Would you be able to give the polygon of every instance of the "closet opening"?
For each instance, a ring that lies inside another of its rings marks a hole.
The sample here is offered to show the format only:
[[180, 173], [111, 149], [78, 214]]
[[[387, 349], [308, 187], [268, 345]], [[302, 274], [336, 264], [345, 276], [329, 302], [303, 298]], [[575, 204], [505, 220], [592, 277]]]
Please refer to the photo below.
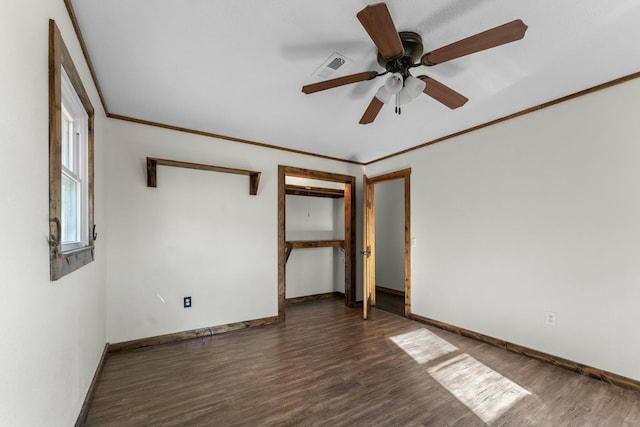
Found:
[[279, 322], [285, 320], [285, 304], [339, 295], [344, 297], [345, 305], [355, 306], [355, 177], [352, 176], [279, 165], [278, 184], [278, 311]]

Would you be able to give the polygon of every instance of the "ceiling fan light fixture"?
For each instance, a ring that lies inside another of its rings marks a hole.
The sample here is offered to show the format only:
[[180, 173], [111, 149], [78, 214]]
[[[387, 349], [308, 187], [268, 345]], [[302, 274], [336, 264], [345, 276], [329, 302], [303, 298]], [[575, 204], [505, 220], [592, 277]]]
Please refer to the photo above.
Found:
[[385, 104], [389, 102], [392, 98], [393, 94], [388, 91], [385, 87], [385, 85], [382, 85], [378, 90], [375, 95], [375, 97], [383, 103]]
[[403, 89], [398, 95], [397, 105], [399, 106], [408, 104], [409, 103], [414, 99], [405, 88], [403, 88]]
[[386, 78], [384, 85], [385, 89], [391, 94], [393, 95], [398, 93], [402, 90], [403, 86], [403, 76], [399, 73], [393, 73]]
[[412, 76], [408, 76], [404, 81], [404, 86], [400, 92], [398, 100], [398, 105], [403, 105], [407, 104], [420, 95], [423, 91], [426, 86], [425, 82], [417, 78]]
[[413, 99], [420, 95], [426, 87], [426, 83], [420, 79], [412, 76], [408, 76], [404, 81], [404, 85], [403, 92], [407, 92], [407, 96], [408, 95]]

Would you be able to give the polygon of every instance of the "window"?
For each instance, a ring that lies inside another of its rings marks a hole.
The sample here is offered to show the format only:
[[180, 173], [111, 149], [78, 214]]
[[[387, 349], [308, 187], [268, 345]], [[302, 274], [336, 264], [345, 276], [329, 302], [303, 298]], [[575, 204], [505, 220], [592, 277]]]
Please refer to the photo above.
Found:
[[95, 237], [93, 219], [93, 119], [94, 111], [74, 65], [61, 37], [55, 22], [51, 19], [49, 31], [50, 42], [49, 63], [49, 89], [50, 133], [49, 137], [50, 199], [50, 262], [51, 280], [56, 280], [94, 260], [94, 243]]
[[88, 116], [64, 69], [62, 75], [62, 90], [61, 121], [62, 125], [61, 142], [61, 242], [63, 252], [85, 246], [88, 242], [87, 206], [88, 190], [86, 173], [87, 169], [87, 138]]

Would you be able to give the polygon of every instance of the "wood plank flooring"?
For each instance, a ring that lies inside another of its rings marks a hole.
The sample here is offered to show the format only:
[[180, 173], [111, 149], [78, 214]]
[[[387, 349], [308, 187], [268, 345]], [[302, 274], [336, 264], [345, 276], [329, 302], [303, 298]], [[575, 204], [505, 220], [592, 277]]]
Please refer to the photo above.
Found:
[[418, 323], [374, 308], [369, 321], [361, 321], [361, 309], [347, 308], [339, 298], [286, 306], [286, 323], [238, 331], [206, 338], [110, 354], [107, 361], [86, 421], [87, 426], [484, 426], [640, 426], [640, 393], [623, 389], [469, 339]]
[[388, 293], [382, 291], [376, 290], [376, 308], [403, 316], [405, 312], [405, 308], [404, 295], [395, 295]]

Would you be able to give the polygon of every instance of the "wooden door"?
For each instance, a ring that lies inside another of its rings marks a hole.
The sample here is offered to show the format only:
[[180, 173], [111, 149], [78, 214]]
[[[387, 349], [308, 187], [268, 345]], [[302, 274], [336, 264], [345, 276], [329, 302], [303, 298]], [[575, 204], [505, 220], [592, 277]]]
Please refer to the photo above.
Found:
[[363, 319], [367, 319], [371, 306], [375, 304], [375, 244], [374, 240], [375, 236], [374, 227], [375, 222], [374, 213], [374, 188], [372, 183], [365, 174], [363, 177], [363, 193], [364, 197], [363, 210], [364, 233], [363, 252], [364, 260], [363, 264], [364, 268], [363, 276], [364, 280], [363, 289]]

